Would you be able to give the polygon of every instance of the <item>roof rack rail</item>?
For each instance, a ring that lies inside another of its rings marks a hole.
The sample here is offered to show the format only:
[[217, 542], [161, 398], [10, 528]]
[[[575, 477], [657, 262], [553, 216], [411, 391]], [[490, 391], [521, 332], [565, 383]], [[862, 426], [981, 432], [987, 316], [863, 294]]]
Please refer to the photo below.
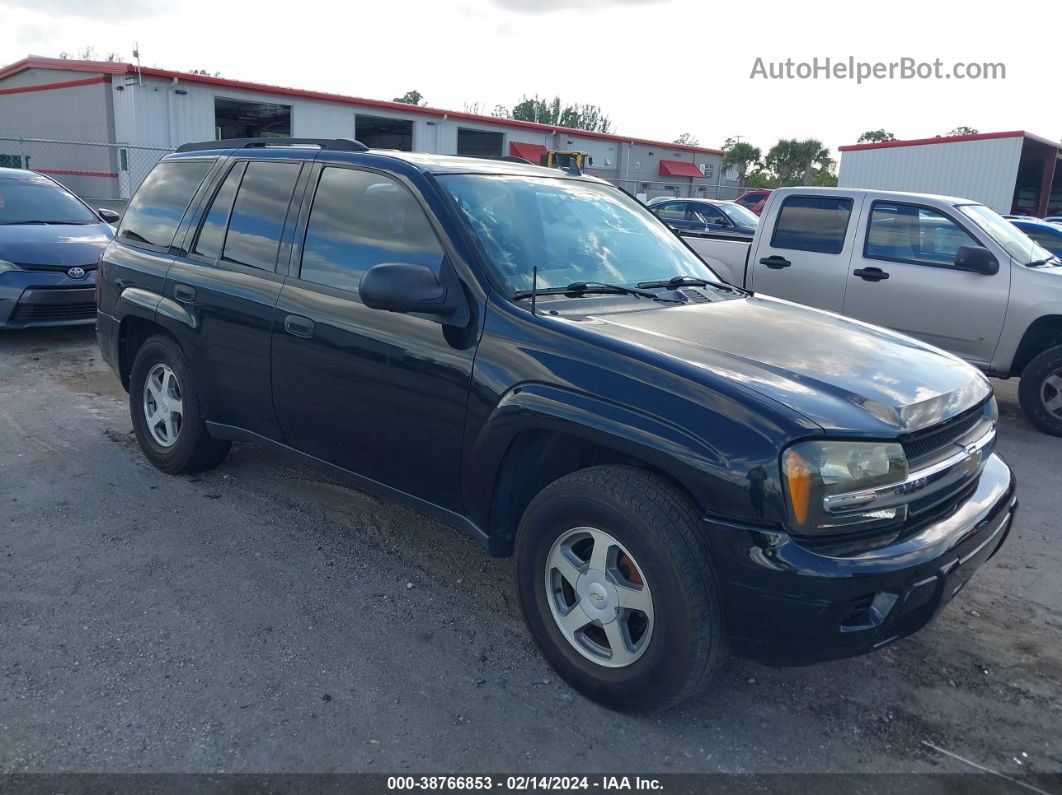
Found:
[[313, 138], [257, 137], [253, 138], [240, 138], [186, 143], [177, 147], [176, 152], [182, 152], [208, 150], [254, 148], [261, 148], [277, 146], [316, 145], [323, 150], [361, 152], [368, 151], [368, 147], [359, 141], [353, 139], [339, 138], [335, 139]]

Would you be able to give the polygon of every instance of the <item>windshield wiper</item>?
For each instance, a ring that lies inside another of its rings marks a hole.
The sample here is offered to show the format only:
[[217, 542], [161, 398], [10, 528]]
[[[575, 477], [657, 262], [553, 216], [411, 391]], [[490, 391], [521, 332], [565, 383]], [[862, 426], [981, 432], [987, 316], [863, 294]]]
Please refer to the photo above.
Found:
[[1031, 261], [1033, 262], [1026, 263], [1026, 267], [1037, 267], [1047, 265], [1059, 261], [1059, 257], [1054, 255], [1043, 259]]
[[659, 301], [674, 303], [685, 303], [676, 299], [668, 298], [639, 287], [630, 287], [623, 285], [600, 282], [574, 282], [564, 287], [552, 287], [518, 291], [513, 294], [513, 299], [518, 300], [534, 296], [569, 294], [586, 294], [590, 293], [607, 294], [627, 294]]
[[702, 278], [683, 275], [679, 275], [666, 280], [660, 280], [640, 282], [636, 286], [640, 288], [675, 288], [685, 286], [710, 286], [743, 294], [749, 292], [724, 282], [707, 280]]

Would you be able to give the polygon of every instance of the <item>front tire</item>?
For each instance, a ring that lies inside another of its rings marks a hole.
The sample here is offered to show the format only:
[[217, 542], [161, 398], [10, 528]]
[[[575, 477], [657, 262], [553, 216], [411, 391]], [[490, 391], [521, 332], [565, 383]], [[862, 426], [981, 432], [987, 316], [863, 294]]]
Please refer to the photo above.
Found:
[[1062, 345], [1058, 345], [1044, 351], [1031, 360], [1022, 372], [1019, 383], [1019, 402], [1027, 418], [1042, 432], [1056, 436], [1062, 436]]
[[588, 697], [616, 710], [637, 711], [662, 710], [685, 700], [704, 688], [720, 664], [724, 646], [718, 595], [698, 510], [684, 494], [661, 477], [629, 466], [599, 466], [571, 473], [545, 488], [529, 505], [518, 528], [515, 555], [518, 594], [526, 622], [548, 661], [568, 684]]
[[165, 335], [155, 335], [146, 340], [136, 353], [131, 372], [129, 398], [132, 423], [141, 449], [150, 462], [161, 471], [171, 474], [186, 474], [213, 468], [225, 459], [232, 442], [215, 439], [208, 434], [198, 399], [196, 384], [186, 357], [173, 339]]

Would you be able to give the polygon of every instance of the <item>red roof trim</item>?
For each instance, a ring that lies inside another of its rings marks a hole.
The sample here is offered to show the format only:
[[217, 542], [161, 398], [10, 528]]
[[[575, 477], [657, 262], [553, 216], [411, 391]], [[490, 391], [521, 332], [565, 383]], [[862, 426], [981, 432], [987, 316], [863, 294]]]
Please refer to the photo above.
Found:
[[[535, 130], [545, 134], [566, 134], [587, 138], [645, 145], [665, 150], [694, 152], [706, 154], [722, 155], [721, 150], [651, 140], [608, 133], [593, 132], [441, 109], [292, 88], [177, 72], [144, 66], [139, 72], [145, 77], [176, 78], [183, 81], [242, 90], [254, 91], [392, 110], [396, 111], [472, 121], [480, 124], [499, 125]], [[82, 61], [32, 56], [0, 69], [0, 78], [32, 68], [57, 69], [115, 74], [137, 75], [136, 65], [114, 62]]]
[[661, 159], [659, 162], [659, 174], [667, 176], [685, 176], [697, 178], [702, 178], [705, 176], [695, 164], [683, 161], [678, 161]]
[[548, 150], [546, 146], [540, 144], [510, 141], [510, 155], [522, 158], [534, 164], [538, 164], [540, 160], [540, 156], [547, 153]]
[[1001, 132], [939, 137], [918, 139], [878, 142], [840, 146], [839, 151], [843, 152], [902, 147], [954, 143], [981, 140], [1012, 138], [1027, 138], [1059, 148], [1060, 144], [1022, 130]]
[[83, 79], [34, 85], [30, 85], [6, 89], [0, 89], [0, 95], [14, 94], [41, 91], [61, 89], [105, 83], [110, 81], [110, 75], [99, 75], [92, 77]]
[[75, 170], [47, 169], [40, 169], [34, 168], [33, 171], [38, 173], [50, 175], [59, 175], [110, 178], [117, 178], [120, 174], [113, 172], [98, 172]]

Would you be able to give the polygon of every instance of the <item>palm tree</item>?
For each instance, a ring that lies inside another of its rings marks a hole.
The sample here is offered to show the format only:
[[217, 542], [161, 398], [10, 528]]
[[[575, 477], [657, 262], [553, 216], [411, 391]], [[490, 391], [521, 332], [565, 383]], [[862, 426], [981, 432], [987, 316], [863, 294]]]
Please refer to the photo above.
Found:
[[761, 149], [744, 142], [729, 142], [724, 147], [724, 154], [721, 161], [721, 168], [724, 173], [732, 168], [736, 171], [738, 184], [743, 187], [750, 167], [758, 163], [761, 157]]
[[829, 151], [820, 141], [813, 139], [807, 139], [798, 143], [798, 149], [800, 162], [803, 166], [801, 170], [802, 176], [802, 185], [807, 186], [814, 184], [815, 166], [823, 167], [823, 163], [830, 163]]
[[785, 186], [798, 173], [803, 173], [804, 163], [800, 149], [800, 141], [793, 139], [781, 139], [766, 153], [765, 164], [777, 177], [780, 186]]

